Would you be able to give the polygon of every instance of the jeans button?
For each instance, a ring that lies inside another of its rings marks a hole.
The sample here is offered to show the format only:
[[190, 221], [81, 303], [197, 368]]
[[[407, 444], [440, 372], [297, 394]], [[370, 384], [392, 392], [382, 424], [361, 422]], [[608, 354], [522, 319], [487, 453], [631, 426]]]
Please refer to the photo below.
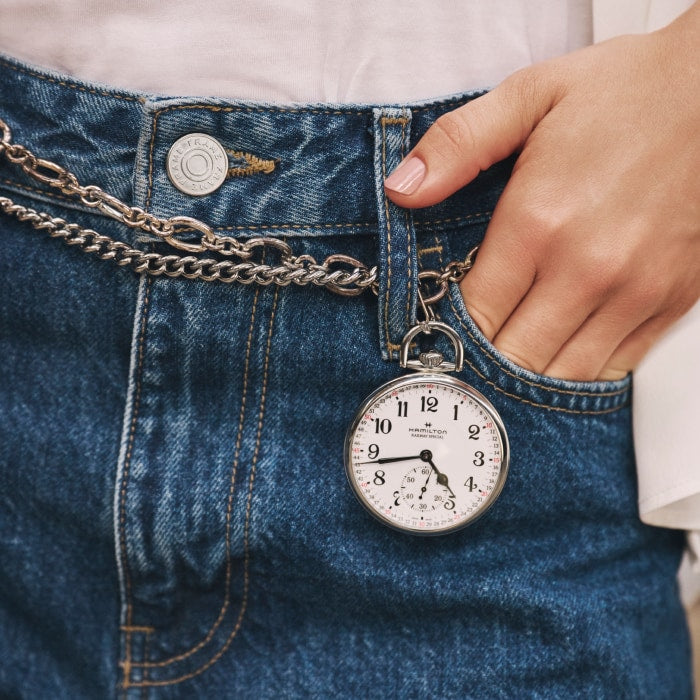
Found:
[[196, 196], [204, 196], [217, 190], [225, 180], [228, 169], [228, 158], [226, 152], [221, 144], [211, 136], [201, 133], [192, 133], [179, 138], [171, 147], [167, 156], [166, 167], [169, 178], [177, 189], [186, 194]]

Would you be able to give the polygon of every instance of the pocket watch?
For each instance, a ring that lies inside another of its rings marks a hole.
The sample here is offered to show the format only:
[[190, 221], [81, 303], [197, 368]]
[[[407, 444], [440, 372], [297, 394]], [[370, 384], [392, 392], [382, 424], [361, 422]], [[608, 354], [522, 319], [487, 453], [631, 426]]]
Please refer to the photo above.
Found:
[[[449, 325], [433, 320], [427, 320], [413, 327], [403, 339], [400, 352], [400, 366], [417, 371], [394, 379], [377, 388], [360, 406], [347, 433], [345, 443], [345, 463], [347, 478], [360, 503], [379, 521], [395, 530], [418, 535], [439, 535], [462, 529], [484, 514], [498, 498], [506, 480], [509, 458], [509, 444], [504, 424], [494, 406], [476, 389], [445, 372], [462, 370], [464, 352], [460, 337]], [[446, 362], [440, 352], [433, 350], [421, 353], [419, 359], [409, 359], [409, 346], [416, 335], [442, 333], [451, 340], [455, 350], [455, 363]]]

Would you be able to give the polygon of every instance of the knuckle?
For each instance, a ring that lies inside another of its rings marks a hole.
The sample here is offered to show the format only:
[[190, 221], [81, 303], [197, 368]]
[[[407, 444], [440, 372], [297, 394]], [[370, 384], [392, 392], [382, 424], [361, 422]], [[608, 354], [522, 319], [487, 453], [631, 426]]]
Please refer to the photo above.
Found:
[[584, 284], [588, 285], [592, 292], [597, 295], [603, 295], [613, 293], [620, 289], [628, 283], [632, 274], [633, 265], [623, 251], [609, 246], [604, 247], [594, 246], [588, 252], [582, 265]]
[[469, 121], [460, 110], [453, 110], [443, 115], [436, 120], [432, 127], [434, 133], [438, 140], [446, 142], [450, 149], [460, 151], [473, 150], [475, 145], [475, 140], [474, 133]]
[[533, 193], [522, 206], [520, 212], [520, 219], [521, 227], [531, 235], [539, 239], [549, 240], [555, 237], [563, 228], [566, 218], [562, 211], [553, 206], [545, 199]]
[[523, 68], [510, 75], [501, 85], [505, 104], [516, 107], [519, 114], [524, 115], [540, 115], [549, 110], [556, 99], [556, 87], [552, 74], [545, 63], [541, 65]]

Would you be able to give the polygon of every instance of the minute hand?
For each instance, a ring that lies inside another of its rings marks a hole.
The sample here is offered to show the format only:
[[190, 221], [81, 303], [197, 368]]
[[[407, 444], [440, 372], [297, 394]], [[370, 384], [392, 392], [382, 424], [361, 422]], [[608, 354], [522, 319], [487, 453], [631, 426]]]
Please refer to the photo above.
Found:
[[361, 463], [363, 464], [382, 464], [402, 461], [406, 461], [420, 459], [420, 455], [411, 455], [413, 456], [408, 456], [385, 458], [381, 458], [374, 460]]

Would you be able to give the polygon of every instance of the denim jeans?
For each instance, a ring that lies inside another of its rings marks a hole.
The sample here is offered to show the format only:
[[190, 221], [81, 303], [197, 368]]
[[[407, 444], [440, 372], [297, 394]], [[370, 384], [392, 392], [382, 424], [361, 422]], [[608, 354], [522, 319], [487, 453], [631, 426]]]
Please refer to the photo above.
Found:
[[[380, 268], [379, 294], [346, 298], [314, 286], [265, 287], [143, 276], [85, 254], [0, 214], [0, 696], [11, 698], [681, 698], [690, 696], [689, 645], [675, 578], [683, 541], [678, 533], [643, 526], [638, 519], [630, 422], [630, 381], [575, 383], [534, 375], [503, 358], [473, 324], [455, 284], [437, 308], [438, 317], [456, 330], [465, 346], [465, 370], [459, 375], [497, 406], [509, 433], [512, 466], [502, 495], [485, 517], [456, 534], [425, 539], [393, 531], [372, 519], [355, 500], [343, 468], [343, 439], [358, 404], [378, 385], [400, 374], [396, 347], [416, 316], [417, 273], [462, 258], [482, 237], [513, 162], [499, 163], [442, 204], [410, 213], [385, 199], [381, 181], [438, 116], [476, 96], [460, 96], [424, 104], [381, 106], [319, 105], [292, 107], [128, 94], [74, 81], [4, 59], [0, 60], [0, 116], [12, 126], [15, 141], [72, 170], [80, 180], [162, 216], [191, 215], [234, 237], [271, 236], [285, 239], [299, 256], [343, 253]], [[136, 232], [35, 181], [0, 158], [1, 194], [147, 250], [171, 253], [169, 245]], [[177, 138], [192, 132], [211, 134], [230, 151], [230, 173], [218, 191], [198, 198], [180, 193], [169, 181], [165, 166], [168, 150]], [[275, 164], [270, 173], [234, 169], [252, 156]]]

